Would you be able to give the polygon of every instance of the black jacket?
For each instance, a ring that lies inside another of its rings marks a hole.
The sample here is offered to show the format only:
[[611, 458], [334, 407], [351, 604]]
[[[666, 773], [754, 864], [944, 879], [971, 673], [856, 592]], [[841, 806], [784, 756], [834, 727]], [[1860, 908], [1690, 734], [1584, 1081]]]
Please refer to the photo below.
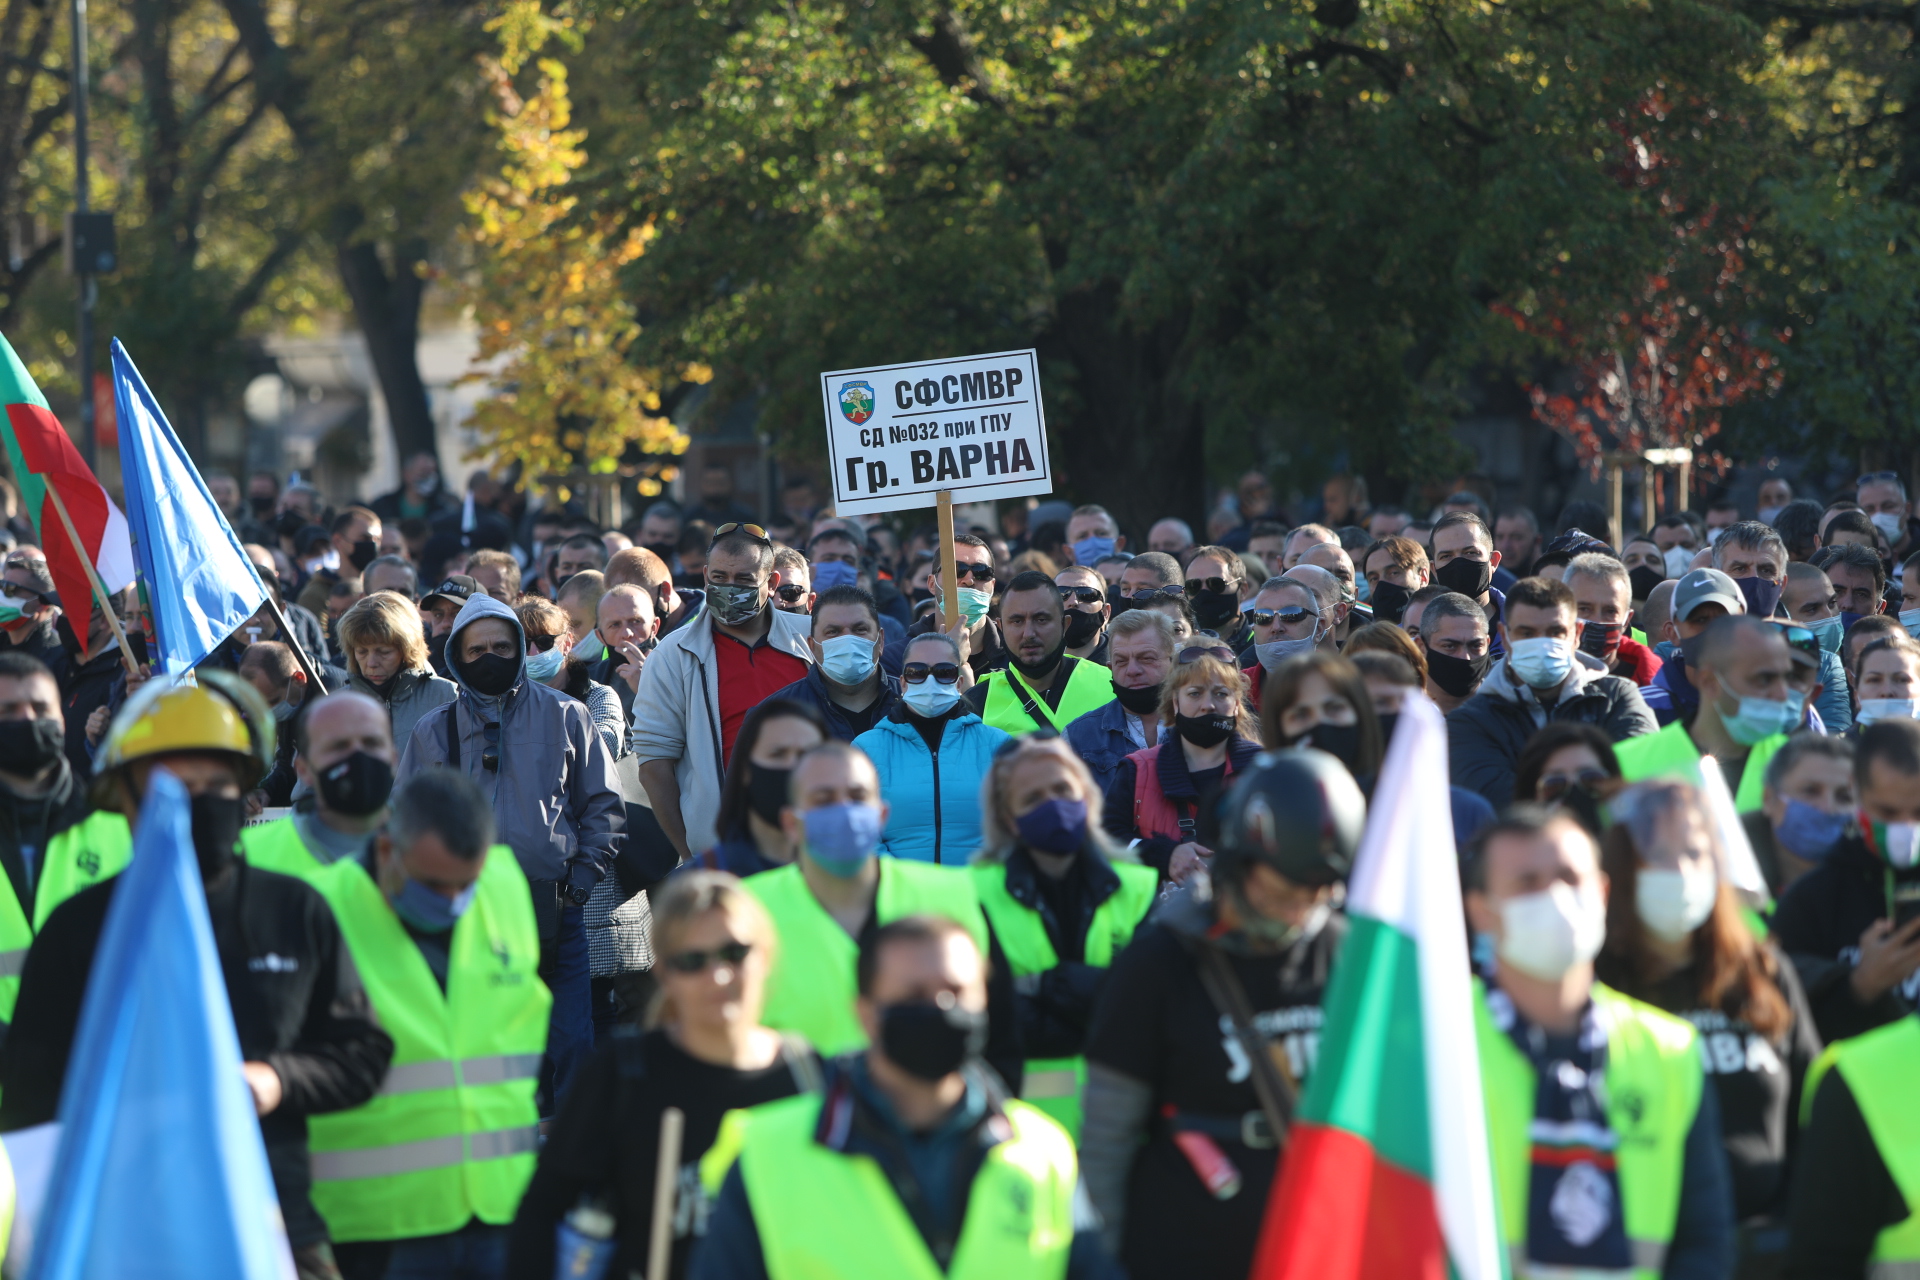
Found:
[[63, 650], [53, 670], [61, 694], [66, 732], [66, 755], [77, 777], [86, 780], [92, 776], [92, 766], [86, 738], [86, 723], [95, 709], [115, 706], [123, 695], [125, 680], [119, 649], [115, 646], [82, 663], [77, 656]]
[[[1155, 867], [1165, 878], [1172, 854], [1181, 842], [1169, 837], [1142, 833], [1135, 828], [1134, 801], [1138, 770], [1132, 758], [1121, 759], [1104, 801], [1102, 824], [1108, 835], [1123, 844], [1138, 840], [1136, 851], [1142, 863]], [[1157, 776], [1163, 794], [1171, 800], [1195, 806], [1196, 834], [1199, 843], [1210, 848], [1215, 832], [1214, 815], [1204, 811], [1203, 799], [1191, 778], [1178, 737], [1169, 737], [1158, 745]], [[1229, 777], [1243, 772], [1260, 752], [1259, 744], [1237, 736], [1228, 743]]]
[[825, 722], [831, 737], [848, 742], [875, 726], [899, 704], [901, 693], [900, 682], [882, 672], [879, 677], [881, 692], [870, 714], [855, 720], [838, 704], [832, 700], [819, 664], [809, 664], [805, 677], [773, 693], [768, 700], [776, 698], [794, 701], [811, 707], [819, 713]]
[[1499, 811], [1513, 801], [1514, 773], [1519, 753], [1543, 724], [1535, 716], [1544, 712], [1544, 722], [1583, 723], [1598, 726], [1614, 741], [1657, 731], [1657, 721], [1632, 681], [1608, 674], [1597, 658], [1577, 653], [1575, 669], [1553, 705], [1544, 708], [1512, 674], [1505, 659], [1497, 663], [1476, 694], [1447, 716], [1451, 784], [1479, 793]]
[[[1850, 980], [1857, 961], [1860, 936], [1873, 921], [1888, 917], [1887, 866], [1852, 832], [1836, 845], [1826, 860], [1795, 882], [1780, 900], [1772, 921], [1775, 936], [1798, 970], [1823, 1041], [1828, 1042], [1866, 1032], [1912, 1012], [1920, 998], [1920, 970], [1869, 1004], [1862, 1005], [1853, 993]], [[1894, 874], [1895, 883], [1920, 880], [1920, 868]]]
[[[297, 1248], [326, 1239], [326, 1228], [310, 1201], [306, 1116], [351, 1108], [374, 1096], [393, 1054], [393, 1042], [378, 1024], [330, 908], [316, 890], [295, 878], [255, 868], [237, 860], [208, 887], [208, 908], [243, 1058], [272, 1065], [283, 1085], [283, 1101], [259, 1122], [291, 1244]], [[51, 914], [28, 954], [11, 1031], [0, 1054], [0, 1132], [54, 1121], [92, 961], [119, 876], [78, 893]]]
[[[39, 880], [38, 872], [43, 868], [46, 848], [53, 838], [82, 820], [89, 813], [85, 783], [76, 779], [68, 761], [64, 757], [57, 762], [58, 773], [51, 788], [42, 797], [22, 797], [0, 781], [0, 868], [4, 869], [16, 899], [29, 920], [33, 919], [33, 887]], [[31, 846], [35, 876], [28, 878], [23, 849]]]
[[1812, 1104], [1793, 1179], [1784, 1275], [1794, 1280], [1827, 1280], [1834, 1277], [1865, 1277], [1878, 1233], [1905, 1220], [1911, 1212], [1864, 1120], [1857, 1101], [1840, 1070], [1829, 1070], [1822, 1077]]
[[[1006, 861], [1005, 884], [1009, 897], [1038, 914], [1059, 962], [1050, 970], [1015, 980], [1015, 1011], [1023, 1048], [1028, 1058], [1055, 1058], [1080, 1054], [1107, 968], [1084, 964], [1085, 939], [1096, 911], [1122, 887], [1119, 875], [1103, 858], [1084, 849], [1051, 894], [1044, 892], [1040, 875], [1028, 851], [1019, 847]], [[995, 934], [993, 963], [996, 969], [1008, 967]], [[1071, 918], [1061, 919], [1053, 903], [1069, 903]]]

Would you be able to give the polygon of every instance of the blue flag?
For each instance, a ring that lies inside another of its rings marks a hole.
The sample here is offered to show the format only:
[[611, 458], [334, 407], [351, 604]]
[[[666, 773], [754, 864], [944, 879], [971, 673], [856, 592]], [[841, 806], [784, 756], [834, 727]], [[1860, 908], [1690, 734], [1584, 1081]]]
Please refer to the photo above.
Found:
[[115, 339], [111, 346], [125, 510], [140, 580], [144, 586], [158, 644], [158, 666], [176, 675], [195, 666], [244, 624], [267, 598], [265, 585], [122, 345]]
[[292, 1280], [293, 1266], [241, 1056], [193, 846], [187, 796], [173, 776], [157, 768], [150, 776], [130, 866], [120, 879], [97, 946], [60, 1106], [61, 1136], [28, 1271], [28, 1280]]

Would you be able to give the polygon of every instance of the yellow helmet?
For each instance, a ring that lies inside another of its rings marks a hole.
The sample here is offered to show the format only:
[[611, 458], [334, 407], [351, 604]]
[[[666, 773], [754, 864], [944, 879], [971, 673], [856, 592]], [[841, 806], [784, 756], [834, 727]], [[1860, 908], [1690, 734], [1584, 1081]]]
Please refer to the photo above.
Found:
[[221, 670], [203, 670], [188, 676], [156, 676], [126, 701], [108, 729], [97, 769], [103, 775], [142, 759], [173, 753], [214, 751], [236, 755], [244, 761], [242, 787], [253, 787], [272, 765], [275, 747], [274, 720], [259, 693], [243, 679]]

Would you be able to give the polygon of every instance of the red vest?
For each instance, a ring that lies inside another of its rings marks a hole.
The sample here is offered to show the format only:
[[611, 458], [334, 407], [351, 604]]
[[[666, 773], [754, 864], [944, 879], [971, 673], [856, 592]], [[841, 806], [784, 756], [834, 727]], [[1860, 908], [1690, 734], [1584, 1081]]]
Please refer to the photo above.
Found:
[[[1163, 837], [1174, 840], [1176, 844], [1193, 840], [1197, 832], [1197, 807], [1189, 797], [1176, 801], [1165, 795], [1158, 778], [1158, 755], [1161, 748], [1157, 745], [1131, 753], [1126, 758], [1134, 763], [1136, 770], [1133, 810], [1135, 836], [1140, 839]], [[1230, 750], [1226, 765], [1226, 776], [1231, 777], [1236, 772]], [[1183, 830], [1183, 819], [1191, 825]]]

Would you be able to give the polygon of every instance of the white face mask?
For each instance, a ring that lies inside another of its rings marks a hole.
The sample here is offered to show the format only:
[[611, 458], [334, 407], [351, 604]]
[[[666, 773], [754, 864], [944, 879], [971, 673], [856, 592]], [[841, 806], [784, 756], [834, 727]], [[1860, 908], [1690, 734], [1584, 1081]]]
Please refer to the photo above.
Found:
[[1870, 518], [1872, 523], [1880, 532], [1886, 536], [1890, 545], [1897, 544], [1905, 532], [1905, 519], [1896, 513], [1884, 512], [1874, 512]]
[[1688, 571], [1694, 557], [1698, 554], [1696, 550], [1682, 547], [1674, 547], [1664, 553], [1664, 560], [1668, 577], [1676, 579], [1684, 577]]
[[1861, 700], [1855, 722], [1863, 727], [1884, 720], [1920, 718], [1915, 714], [1920, 708], [1913, 699], [1870, 698]]
[[1599, 951], [1605, 936], [1604, 905], [1596, 893], [1580, 893], [1564, 882], [1557, 882], [1548, 890], [1509, 899], [1500, 904], [1502, 932], [1497, 951], [1501, 962], [1543, 981], [1557, 981], [1577, 965], [1590, 961]]
[[1905, 823], [1884, 823], [1883, 854], [1890, 865], [1898, 869], [1909, 869], [1920, 863], [1920, 825]]
[[1530, 687], [1544, 692], [1559, 689], [1575, 666], [1574, 650], [1566, 639], [1554, 637], [1532, 637], [1511, 642], [1508, 662], [1511, 672]]
[[1709, 918], [1717, 899], [1718, 879], [1711, 866], [1695, 865], [1684, 871], [1676, 870], [1640, 868], [1636, 878], [1636, 908], [1643, 925], [1658, 938], [1670, 942], [1677, 942], [1689, 936]]

